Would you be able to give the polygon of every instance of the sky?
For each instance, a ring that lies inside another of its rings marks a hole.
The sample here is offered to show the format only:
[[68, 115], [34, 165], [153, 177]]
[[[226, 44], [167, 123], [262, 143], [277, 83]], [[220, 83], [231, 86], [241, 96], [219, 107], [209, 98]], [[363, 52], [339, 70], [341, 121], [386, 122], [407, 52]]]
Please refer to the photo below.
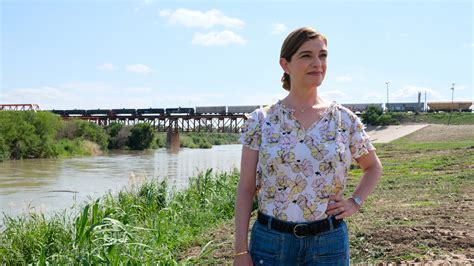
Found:
[[134, 1], [48, 0], [0, 0], [1, 29], [0, 36], [0, 104], [35, 103], [42, 109], [68, 109], [176, 107], [247, 105], [269, 104], [288, 95], [279, 82], [283, 72], [278, 62], [281, 45], [287, 34], [298, 27], [311, 26], [325, 35], [328, 40], [328, 67], [325, 80], [317, 90], [325, 99], [342, 103], [383, 103], [387, 101], [387, 81], [389, 102], [416, 102], [418, 92], [426, 93], [428, 101], [451, 101], [453, 82], [454, 86], [454, 100], [473, 101], [473, 1], [460, 1], [275, 1], [168, 1], [138, 0]]

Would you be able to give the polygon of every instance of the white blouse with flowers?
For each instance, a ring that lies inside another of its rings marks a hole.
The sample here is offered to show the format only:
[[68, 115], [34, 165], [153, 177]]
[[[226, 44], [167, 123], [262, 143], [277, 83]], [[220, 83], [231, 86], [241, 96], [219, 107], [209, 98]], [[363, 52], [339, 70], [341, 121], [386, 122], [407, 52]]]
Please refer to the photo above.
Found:
[[319, 120], [305, 130], [293, 115], [294, 110], [286, 107], [279, 101], [269, 106], [258, 109], [249, 114], [247, 119], [242, 128], [241, 143], [251, 149], [259, 151], [256, 180], [259, 210], [263, 213], [283, 220], [295, 222], [306, 222], [322, 219], [326, 217], [325, 211], [331, 194], [342, 195], [345, 188], [348, 172], [352, 158], [358, 158], [371, 150], [375, 150], [369, 139], [359, 118], [348, 109], [334, 102], [328, 107]]

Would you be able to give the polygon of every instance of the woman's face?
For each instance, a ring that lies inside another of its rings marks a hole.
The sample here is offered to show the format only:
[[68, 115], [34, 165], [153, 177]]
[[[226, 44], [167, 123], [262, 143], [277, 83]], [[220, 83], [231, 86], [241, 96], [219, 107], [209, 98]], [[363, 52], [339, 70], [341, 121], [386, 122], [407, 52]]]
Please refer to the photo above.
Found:
[[279, 60], [284, 71], [290, 75], [291, 83], [291, 89], [312, 89], [318, 87], [322, 84], [326, 73], [327, 63], [326, 61], [327, 57], [327, 47], [323, 40], [317, 38], [306, 41], [296, 52], [292, 57], [290, 62], [283, 58]]

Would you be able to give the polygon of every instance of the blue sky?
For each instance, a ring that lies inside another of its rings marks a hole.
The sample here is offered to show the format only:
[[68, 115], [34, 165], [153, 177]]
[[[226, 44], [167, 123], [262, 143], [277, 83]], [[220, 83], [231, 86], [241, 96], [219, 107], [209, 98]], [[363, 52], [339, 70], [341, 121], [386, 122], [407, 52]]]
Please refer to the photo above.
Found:
[[79, 1], [74, 0], [52, 1], [0, 0], [1, 16], [1, 36], [0, 103], [38, 103], [42, 109], [85, 108], [134, 108], [221, 105], [267, 104], [284, 97], [287, 93], [281, 87], [280, 79], [282, 71], [278, 63], [281, 44], [289, 31], [301, 26], [312, 26], [328, 37], [328, 69], [325, 81], [318, 91], [324, 98], [344, 103], [386, 102], [386, 81], [389, 81], [389, 102], [416, 102], [418, 91], [427, 92], [428, 101], [451, 101], [451, 84], [455, 83], [454, 100], [473, 100], [473, 1], [240, 1]]

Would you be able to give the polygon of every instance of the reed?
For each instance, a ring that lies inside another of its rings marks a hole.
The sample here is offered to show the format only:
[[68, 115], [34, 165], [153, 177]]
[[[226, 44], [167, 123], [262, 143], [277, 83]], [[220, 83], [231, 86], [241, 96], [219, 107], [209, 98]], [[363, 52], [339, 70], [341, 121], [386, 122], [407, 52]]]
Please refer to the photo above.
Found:
[[200, 243], [199, 235], [233, 217], [236, 185], [238, 180], [238, 172], [214, 174], [210, 169], [190, 179], [190, 184], [187, 189], [180, 191], [170, 188], [167, 182], [154, 180], [121, 191], [115, 195], [109, 193], [101, 198], [89, 202], [82, 206], [77, 214], [57, 213], [48, 218], [33, 212], [24, 217], [11, 217], [4, 215], [3, 221], [6, 228], [0, 233], [0, 260], [6, 264], [79, 264], [109, 264], [113, 265], [153, 263], [174, 264], [182, 262], [178, 260], [178, 255], [193, 245], [207, 243]]

